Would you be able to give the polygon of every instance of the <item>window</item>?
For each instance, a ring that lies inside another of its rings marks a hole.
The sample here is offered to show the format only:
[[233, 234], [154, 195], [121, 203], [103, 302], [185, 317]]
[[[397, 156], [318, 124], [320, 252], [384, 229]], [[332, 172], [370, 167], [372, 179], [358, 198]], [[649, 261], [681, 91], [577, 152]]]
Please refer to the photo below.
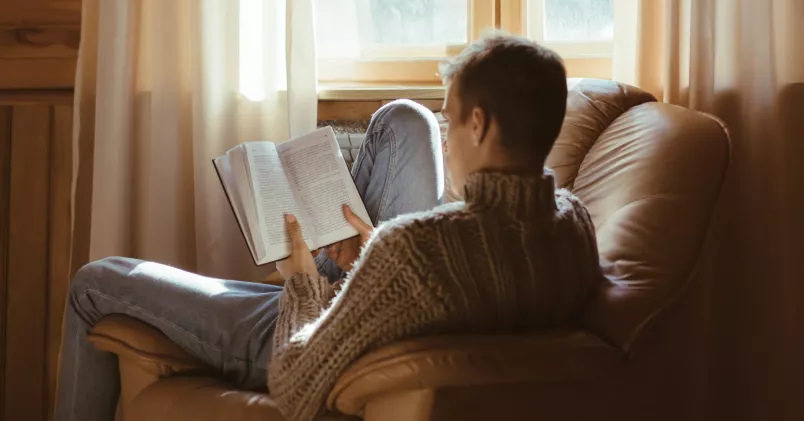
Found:
[[612, 78], [612, 59], [615, 34], [615, 20], [619, 20], [623, 12], [628, 12], [637, 7], [636, 0], [500, 0], [500, 27], [509, 32], [526, 36], [556, 51], [564, 60], [569, 77], [585, 77]]
[[553, 49], [566, 59], [611, 57], [614, 32], [614, 0], [528, 0], [526, 22], [526, 32], [528, 37], [544, 44]]
[[318, 63], [319, 80], [323, 82], [338, 82], [435, 83], [440, 82], [437, 72], [438, 63], [462, 50], [467, 44], [477, 38], [482, 31], [494, 27], [494, 14], [495, 0], [315, 0], [316, 20], [316, 44]]

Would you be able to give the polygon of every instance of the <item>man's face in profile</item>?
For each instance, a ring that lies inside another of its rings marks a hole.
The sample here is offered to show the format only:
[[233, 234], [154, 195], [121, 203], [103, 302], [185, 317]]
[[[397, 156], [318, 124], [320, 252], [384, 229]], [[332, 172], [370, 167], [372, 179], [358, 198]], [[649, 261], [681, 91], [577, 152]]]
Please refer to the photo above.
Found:
[[442, 110], [442, 114], [447, 123], [446, 138], [443, 143], [444, 152], [446, 156], [446, 167], [450, 177], [450, 185], [457, 194], [462, 191], [465, 180], [473, 167], [473, 163], [477, 160], [475, 148], [472, 147], [472, 138], [473, 134], [471, 118], [462, 119], [461, 103], [457, 86], [454, 80], [446, 86], [445, 98]]

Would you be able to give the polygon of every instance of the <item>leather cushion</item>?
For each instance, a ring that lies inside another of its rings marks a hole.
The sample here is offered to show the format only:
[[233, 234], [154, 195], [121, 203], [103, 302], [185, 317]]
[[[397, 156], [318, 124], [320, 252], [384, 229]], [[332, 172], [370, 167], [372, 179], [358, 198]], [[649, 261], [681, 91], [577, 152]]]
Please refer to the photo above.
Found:
[[584, 326], [629, 352], [641, 328], [682, 293], [692, 278], [708, 237], [713, 216], [724, 183], [729, 161], [729, 138], [722, 123], [707, 115], [668, 104], [646, 103], [632, 108], [615, 120], [601, 135], [584, 158], [574, 183], [573, 192], [586, 204], [595, 225], [601, 262], [607, 281], [596, 296], [584, 317]]
[[657, 103], [651, 95], [637, 88], [610, 81], [587, 79], [571, 79], [569, 83], [567, 115], [560, 135], [547, 161], [547, 166], [553, 169], [559, 186], [568, 188], [582, 200], [588, 209], [596, 228], [601, 264], [607, 278], [584, 315], [584, 327], [630, 353], [638, 333], [651, 319], [680, 295], [693, 275], [704, 245], [729, 163], [729, 136], [722, 122], [708, 115], [672, 105]]
[[[161, 380], [147, 388], [132, 402], [126, 415], [128, 420], [170, 421], [284, 421], [275, 404], [267, 394], [240, 390], [214, 378], [202, 377], [177, 376]], [[315, 420], [318, 421], [356, 421], [360, 419], [336, 414], [328, 414]]]
[[593, 335], [583, 331], [562, 330], [542, 334], [516, 335], [450, 335], [416, 338], [394, 343], [371, 352], [353, 364], [341, 377], [328, 398], [328, 407], [349, 414], [358, 414], [368, 402], [377, 397], [411, 390], [498, 383], [565, 381], [616, 370], [623, 367], [626, 360], [622, 352]]
[[98, 349], [113, 353], [132, 362], [146, 372], [161, 378], [184, 373], [206, 372], [210, 373], [211, 369], [194, 357], [168, 338], [159, 330], [143, 322], [123, 314], [112, 314], [103, 318], [93, 329], [88, 336], [89, 341]]

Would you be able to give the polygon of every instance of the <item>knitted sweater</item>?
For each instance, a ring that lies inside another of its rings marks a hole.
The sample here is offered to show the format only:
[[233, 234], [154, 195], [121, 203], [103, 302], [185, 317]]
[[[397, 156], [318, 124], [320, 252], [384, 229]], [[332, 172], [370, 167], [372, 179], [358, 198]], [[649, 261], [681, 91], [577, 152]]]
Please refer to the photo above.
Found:
[[286, 282], [275, 332], [268, 377], [271, 396], [287, 420], [310, 421], [323, 411], [326, 397], [349, 364], [368, 351], [393, 341], [414, 336], [441, 333], [490, 333], [527, 331], [571, 322], [601, 277], [594, 227], [583, 204], [567, 190], [556, 190], [553, 175], [547, 170], [541, 177], [478, 172], [469, 176], [464, 192], [464, 201], [441, 206], [431, 211], [404, 215], [383, 223], [375, 229], [337, 296], [325, 278], [298, 273]]

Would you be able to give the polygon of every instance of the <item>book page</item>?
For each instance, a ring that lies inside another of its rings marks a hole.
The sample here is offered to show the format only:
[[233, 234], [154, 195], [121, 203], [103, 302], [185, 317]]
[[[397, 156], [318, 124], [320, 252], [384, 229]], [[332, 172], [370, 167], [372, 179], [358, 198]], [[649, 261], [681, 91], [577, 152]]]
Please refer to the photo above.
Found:
[[316, 249], [358, 234], [350, 225], [343, 216], [342, 206], [347, 203], [359, 217], [369, 224], [370, 220], [343, 159], [331, 128], [327, 127], [294, 140], [277, 145], [277, 149], [287, 175], [302, 206], [309, 217], [315, 232]]
[[253, 259], [256, 263], [264, 257], [265, 251], [261, 239], [256, 214], [256, 206], [248, 180], [243, 148], [239, 146], [230, 150], [224, 155], [214, 159], [213, 163], [222, 184], [224, 192], [234, 213], [237, 222], [242, 232]]
[[284, 217], [284, 213], [293, 213], [300, 221], [304, 238], [308, 245], [312, 245], [311, 230], [305, 212], [298, 206], [292, 189], [283, 169], [276, 147], [273, 143], [265, 142], [252, 142], [246, 144], [250, 175], [254, 192], [255, 201], [257, 205], [257, 215], [262, 236], [266, 251], [265, 263], [281, 259], [290, 255], [290, 240], [286, 228]]

